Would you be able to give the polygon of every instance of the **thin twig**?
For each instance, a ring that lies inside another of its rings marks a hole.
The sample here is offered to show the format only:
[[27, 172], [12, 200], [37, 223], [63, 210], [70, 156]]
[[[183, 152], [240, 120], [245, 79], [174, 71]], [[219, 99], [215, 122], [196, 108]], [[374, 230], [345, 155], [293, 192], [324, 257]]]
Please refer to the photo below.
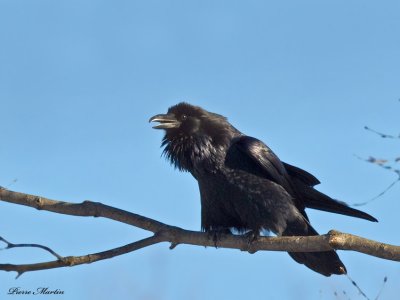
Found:
[[380, 290], [379, 291], [375, 299], [376, 300], [378, 300], [381, 295], [384, 288], [386, 284], [387, 280], [387, 276], [385, 276]]
[[378, 135], [383, 138], [389, 138], [396, 139], [400, 138], [400, 134], [397, 136], [387, 134], [379, 132], [375, 130], [368, 127], [369, 126], [364, 126], [364, 129], [372, 132]]
[[[366, 201], [357, 203], [353, 203], [352, 206], [362, 206], [370, 203], [374, 201], [382, 196], [391, 189], [394, 185], [400, 181], [400, 169], [396, 169], [391, 166], [387, 165], [384, 165], [389, 161], [381, 159], [377, 159], [371, 156], [367, 159], [365, 159], [355, 154], [354, 155], [355, 157], [363, 161], [370, 163], [372, 163], [386, 170], [392, 171], [393, 172], [397, 175], [397, 179], [390, 184], [381, 192], [377, 195], [370, 199]], [[396, 159], [395, 162], [397, 162]]]
[[377, 195], [369, 200], [365, 201], [366, 202], [353, 203], [352, 206], [361, 206], [365, 205], [374, 201], [382, 196], [388, 191], [397, 183], [400, 181], [400, 177], [399, 177], [388, 186], [381, 192]]
[[124, 254], [158, 243], [162, 241], [162, 237], [155, 234], [154, 236], [137, 241], [120, 247], [105, 251], [81, 256], [72, 256], [64, 257], [58, 260], [39, 263], [31, 264], [23, 264], [19, 265], [11, 264], [0, 264], [0, 270], [7, 271], [14, 271], [18, 273], [17, 278], [23, 274], [27, 272], [34, 271], [57, 268], [74, 266], [84, 264], [88, 264], [97, 261], [107, 259]]
[[346, 275], [348, 279], [349, 279], [352, 284], [352, 285], [356, 287], [360, 295], [361, 294], [365, 299], [370, 300], [370, 299], [363, 291], [355, 281], [347, 274]]
[[42, 249], [49, 252], [50, 253], [57, 258], [61, 260], [64, 258], [51, 249], [49, 247], [37, 244], [15, 244], [10, 242], [6, 240], [2, 237], [0, 235], [0, 241], [2, 241], [7, 244], [6, 248], [4, 249], [8, 249], [20, 247], [33, 247]]

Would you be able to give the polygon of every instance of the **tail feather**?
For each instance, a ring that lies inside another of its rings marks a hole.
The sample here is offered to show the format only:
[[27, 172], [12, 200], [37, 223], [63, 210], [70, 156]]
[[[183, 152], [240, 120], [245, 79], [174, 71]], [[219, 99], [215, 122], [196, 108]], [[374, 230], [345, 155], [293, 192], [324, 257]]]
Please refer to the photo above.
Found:
[[[342, 275], [347, 273], [346, 269], [335, 251], [324, 251], [322, 252], [288, 252], [291, 257], [297, 262], [304, 265], [313, 270], [325, 276], [330, 276], [333, 274]], [[287, 229], [281, 234], [284, 236], [305, 236], [318, 235], [314, 228], [305, 220], [295, 220], [297, 221], [287, 224]]]
[[333, 274], [340, 275], [346, 274], [347, 272], [345, 267], [338, 257], [335, 251], [328, 251], [326, 252], [311, 252], [307, 253], [297, 252], [289, 252], [289, 255], [297, 262], [304, 265], [312, 270], [321, 274], [328, 277]]
[[372, 216], [366, 213], [356, 209], [350, 207], [344, 202], [332, 199], [332, 198], [322, 193], [310, 186], [301, 183], [298, 179], [294, 178], [293, 181], [296, 187], [296, 189], [300, 194], [301, 198], [304, 202], [304, 205], [309, 208], [350, 216], [368, 220], [374, 222], [378, 222], [378, 220]]
[[314, 209], [326, 211], [350, 216], [365, 219], [374, 222], [378, 222], [378, 220], [372, 216], [366, 213], [356, 209], [350, 207], [344, 202], [339, 201], [335, 200], [313, 188], [310, 187], [309, 190], [310, 190], [306, 195], [305, 199], [305, 203], [306, 207], [312, 208]]

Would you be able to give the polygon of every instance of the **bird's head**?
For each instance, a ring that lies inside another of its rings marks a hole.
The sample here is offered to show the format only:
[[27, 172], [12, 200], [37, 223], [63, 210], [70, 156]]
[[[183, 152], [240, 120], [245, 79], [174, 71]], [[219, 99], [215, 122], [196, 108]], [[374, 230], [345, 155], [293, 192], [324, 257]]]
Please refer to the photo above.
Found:
[[152, 127], [155, 129], [165, 129], [167, 133], [179, 134], [184, 135], [193, 135], [199, 132], [201, 127], [201, 121], [208, 112], [199, 107], [195, 106], [185, 103], [180, 103], [176, 105], [169, 108], [167, 114], [158, 114], [150, 118], [149, 122], [157, 122], [161, 124]]
[[203, 108], [183, 102], [169, 108], [167, 114], [158, 114], [150, 118], [149, 122], [158, 122], [158, 125], [153, 126], [154, 129], [166, 129], [166, 136], [175, 137], [202, 137], [206, 136], [214, 139], [221, 138], [225, 135], [229, 134], [229, 131], [235, 130], [224, 116], [204, 110]]
[[206, 111], [203, 108], [182, 102], [169, 108], [167, 114], [158, 114], [150, 118], [149, 122], [159, 122], [152, 128], [165, 130], [165, 134], [162, 145], [165, 146], [164, 153], [179, 169], [187, 169], [188, 162], [209, 154], [216, 149], [223, 147], [228, 146], [231, 139], [238, 131], [230, 124], [224, 116]]

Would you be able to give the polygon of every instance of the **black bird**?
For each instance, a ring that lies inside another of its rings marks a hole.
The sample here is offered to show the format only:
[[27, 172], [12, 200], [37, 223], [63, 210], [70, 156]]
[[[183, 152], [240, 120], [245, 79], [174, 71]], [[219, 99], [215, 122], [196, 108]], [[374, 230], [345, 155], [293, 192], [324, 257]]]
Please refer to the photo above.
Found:
[[[279, 236], [301, 236], [318, 235], [317, 231], [311, 226], [305, 210], [306, 207], [355, 217], [377, 222], [371, 215], [349, 207], [343, 202], [335, 200], [315, 189], [314, 186], [320, 183], [313, 175], [299, 168], [283, 162], [276, 156], [268, 146], [255, 138], [245, 135], [230, 124], [224, 116], [206, 111], [200, 107], [183, 102], [169, 108], [167, 114], [159, 114], [150, 118], [149, 122], [158, 122], [154, 129], [165, 129], [165, 135], [162, 141], [163, 153], [175, 167], [182, 171], [189, 171], [198, 182], [201, 196], [201, 226], [205, 232], [225, 232], [233, 228], [240, 232], [249, 232], [257, 237], [261, 230], [271, 231]], [[294, 260], [321, 274], [328, 276], [332, 274], [346, 274], [346, 268], [334, 251], [304, 253], [300, 252], [288, 252]]]

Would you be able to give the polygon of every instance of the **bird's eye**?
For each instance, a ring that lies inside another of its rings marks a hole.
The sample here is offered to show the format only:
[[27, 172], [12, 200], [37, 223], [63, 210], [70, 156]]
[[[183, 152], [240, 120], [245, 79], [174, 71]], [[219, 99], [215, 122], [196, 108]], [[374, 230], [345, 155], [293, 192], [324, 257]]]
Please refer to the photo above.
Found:
[[181, 118], [183, 121], [187, 119], [187, 115], [183, 114], [181, 117]]

